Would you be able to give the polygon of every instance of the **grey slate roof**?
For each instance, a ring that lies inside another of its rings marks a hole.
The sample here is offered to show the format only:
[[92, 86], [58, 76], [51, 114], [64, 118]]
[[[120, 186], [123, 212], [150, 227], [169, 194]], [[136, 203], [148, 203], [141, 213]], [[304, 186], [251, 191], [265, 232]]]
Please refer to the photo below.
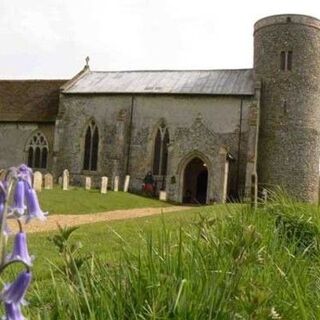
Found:
[[65, 87], [63, 93], [77, 93], [81, 94], [90, 93], [111, 93], [174, 94], [234, 95], [254, 95], [253, 69], [240, 69], [238, 70], [212, 70], [190, 71], [135, 71], [105, 72], [89, 71], [84, 73], [77, 79]]

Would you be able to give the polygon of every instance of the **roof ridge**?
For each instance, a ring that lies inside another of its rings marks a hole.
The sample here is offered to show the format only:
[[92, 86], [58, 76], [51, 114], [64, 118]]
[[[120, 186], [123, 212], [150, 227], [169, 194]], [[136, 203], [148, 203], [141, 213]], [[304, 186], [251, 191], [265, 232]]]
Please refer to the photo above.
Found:
[[68, 81], [68, 79], [0, 79], [0, 82], [55, 82]]
[[116, 70], [107, 71], [93, 70], [90, 72], [95, 73], [128, 73], [151, 72], [149, 73], [155, 72], [153, 73], [162, 72], [201, 72], [220, 71], [250, 71], [254, 69], [252, 68], [240, 68], [236, 69], [187, 69], [189, 70], [182, 69], [178, 69], [174, 70], [170, 69], [152, 70], [123, 70], [115, 71]]

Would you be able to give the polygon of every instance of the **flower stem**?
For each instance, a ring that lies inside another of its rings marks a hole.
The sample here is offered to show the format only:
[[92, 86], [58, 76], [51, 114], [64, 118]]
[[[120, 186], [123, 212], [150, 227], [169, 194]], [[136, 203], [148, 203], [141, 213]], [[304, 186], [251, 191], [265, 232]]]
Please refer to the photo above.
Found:
[[28, 264], [21, 260], [17, 259], [15, 260], [10, 260], [9, 262], [3, 263], [0, 267], [0, 274], [8, 267], [13, 264], [15, 263], [19, 263], [23, 265], [24, 265], [24, 268], [25, 266], [27, 272], [28, 272], [32, 271], [30, 270], [30, 266]]
[[6, 223], [8, 208], [8, 202], [11, 195], [11, 193], [13, 186], [15, 182], [13, 178], [12, 178], [10, 179], [9, 180], [7, 194], [5, 198], [4, 207], [3, 213], [0, 220], [0, 247], [1, 257], [0, 265], [1, 267], [4, 263], [6, 254], [6, 252], [7, 237], [4, 232]]
[[19, 228], [19, 232], [22, 233], [23, 231], [23, 229], [21, 221], [19, 219], [15, 220], [17, 221]]

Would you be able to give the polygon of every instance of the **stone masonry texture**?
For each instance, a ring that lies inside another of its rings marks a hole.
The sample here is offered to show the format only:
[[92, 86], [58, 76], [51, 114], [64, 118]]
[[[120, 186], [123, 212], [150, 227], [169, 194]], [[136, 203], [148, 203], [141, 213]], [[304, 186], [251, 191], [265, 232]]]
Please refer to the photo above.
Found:
[[[320, 48], [320, 21], [312, 17], [297, 15], [280, 15], [265, 18], [255, 23], [254, 42], [254, 67], [256, 78], [262, 83], [261, 96], [261, 114], [259, 144], [258, 177], [261, 186], [271, 187], [280, 185], [291, 194], [301, 200], [314, 202], [318, 200], [318, 186], [320, 146]], [[281, 51], [292, 51], [292, 70], [280, 70], [280, 59]]]

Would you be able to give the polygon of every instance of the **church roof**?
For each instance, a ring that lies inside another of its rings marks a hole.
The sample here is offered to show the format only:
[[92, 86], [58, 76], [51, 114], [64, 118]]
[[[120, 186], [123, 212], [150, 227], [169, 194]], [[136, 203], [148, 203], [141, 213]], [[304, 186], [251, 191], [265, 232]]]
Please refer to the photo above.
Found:
[[71, 82], [66, 84], [62, 93], [76, 94], [99, 93], [133, 93], [140, 94], [187, 94], [220, 95], [254, 95], [254, 90], [253, 69], [239, 69], [237, 70], [211, 70], [189, 71], [132, 71], [110, 72], [105, 72], [89, 71], [85, 72]]
[[0, 80], [0, 121], [10, 121], [33, 122], [51, 122], [55, 120], [58, 111], [59, 103], [59, 96], [60, 88], [67, 80]]

